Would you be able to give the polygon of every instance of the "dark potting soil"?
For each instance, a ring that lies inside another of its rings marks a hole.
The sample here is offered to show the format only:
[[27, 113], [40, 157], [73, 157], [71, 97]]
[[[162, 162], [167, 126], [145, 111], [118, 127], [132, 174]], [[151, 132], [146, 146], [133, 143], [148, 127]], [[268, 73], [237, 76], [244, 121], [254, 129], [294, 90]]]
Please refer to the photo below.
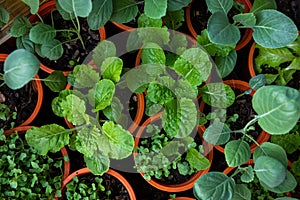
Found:
[[[6, 120], [1, 120], [0, 118], [0, 128], [3, 128], [5, 131], [13, 127], [11, 126], [16, 126], [21, 124], [30, 117], [30, 116], [33, 112], [36, 106], [37, 102], [37, 97], [38, 97], [36, 85], [34, 82], [30, 82], [23, 87], [19, 89], [15, 90], [10, 89], [7, 85], [3, 85], [0, 89], [0, 104], [4, 104], [8, 106], [10, 110], [9, 115], [8, 115]], [[3, 73], [3, 63], [0, 63], [0, 73]]]
[[[77, 34], [70, 35], [66, 32], [58, 32], [56, 37], [59, 41], [63, 42], [63, 46], [64, 52], [61, 58], [53, 61], [46, 58], [39, 58], [43, 64], [47, 66], [56, 70], [72, 70], [74, 66], [78, 64], [82, 64], [84, 60], [92, 50], [96, 47], [100, 40], [99, 30], [96, 31], [89, 29], [86, 18], [79, 18], [80, 26], [80, 34], [85, 47], [85, 49], [79, 39], [71, 42], [65, 42], [76, 38]], [[57, 10], [52, 12], [53, 16], [54, 26], [56, 30], [68, 30], [75, 29], [71, 20], [64, 20]], [[44, 22], [50, 25], [52, 24], [51, 19], [51, 15], [45, 17]], [[69, 61], [73, 61], [75, 63], [70, 65]]]
[[300, 29], [300, 1], [298, 0], [276, 0], [277, 6], [277, 10], [283, 13], [292, 19], [298, 28], [299, 31]]

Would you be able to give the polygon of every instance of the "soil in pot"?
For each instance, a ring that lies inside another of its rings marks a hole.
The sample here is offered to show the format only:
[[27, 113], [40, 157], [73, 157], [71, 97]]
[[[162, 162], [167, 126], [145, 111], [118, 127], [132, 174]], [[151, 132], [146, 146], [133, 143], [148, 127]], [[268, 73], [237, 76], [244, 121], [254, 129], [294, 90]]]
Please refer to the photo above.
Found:
[[292, 19], [298, 28], [299, 31], [300, 29], [300, 2], [297, 0], [276, 0], [277, 6], [277, 10], [285, 14]]
[[[53, 61], [46, 58], [39, 58], [43, 64], [54, 69], [54, 70], [71, 71], [77, 64], [81, 64], [91, 51], [96, 47], [100, 40], [99, 30], [94, 31], [90, 29], [87, 23], [87, 18], [79, 18], [80, 26], [80, 34], [84, 43], [85, 47], [84, 49], [79, 39], [71, 42], [63, 43], [64, 52], [61, 58]], [[72, 21], [68, 20], [64, 20], [57, 10], [52, 12], [55, 30], [63, 30], [74, 29]], [[58, 32], [56, 38], [57, 39], [62, 42], [67, 41], [73, 39], [77, 37], [77, 35], [71, 35], [65, 32]], [[52, 23], [51, 15], [49, 15], [44, 18], [44, 23], [51, 25]]]

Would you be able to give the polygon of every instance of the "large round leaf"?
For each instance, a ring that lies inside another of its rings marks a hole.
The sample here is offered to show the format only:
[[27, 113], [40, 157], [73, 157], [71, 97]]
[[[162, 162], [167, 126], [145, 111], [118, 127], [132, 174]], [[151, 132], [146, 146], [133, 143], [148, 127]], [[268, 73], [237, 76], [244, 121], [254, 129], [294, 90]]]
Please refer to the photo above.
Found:
[[41, 51], [42, 55], [43, 55], [51, 60], [56, 60], [60, 58], [63, 54], [63, 49], [62, 44], [59, 40], [53, 39], [53, 40], [45, 44], [42, 44], [41, 49]]
[[39, 25], [35, 25], [32, 29], [31, 27], [29, 35], [30, 40], [34, 42], [34, 43], [41, 44], [46, 44], [54, 39], [56, 35], [56, 31], [52, 26], [45, 24], [37, 24]]
[[94, 0], [92, 4], [92, 9], [87, 19], [89, 25], [92, 30], [96, 30], [105, 25], [109, 20], [111, 16], [113, 11], [113, 7], [112, 0]]
[[236, 64], [237, 59], [237, 55], [236, 50], [232, 50], [227, 56], [215, 56], [215, 63], [217, 67], [219, 73], [221, 77], [221, 78], [225, 78], [227, 76], [233, 71]]
[[251, 156], [250, 147], [248, 143], [242, 140], [233, 140], [226, 144], [224, 151], [227, 164], [229, 165], [227, 166], [235, 167], [241, 165], [249, 160]]
[[298, 35], [298, 31], [296, 26], [292, 20], [281, 12], [271, 9], [266, 9], [256, 13], [257, 22], [253, 29], [254, 30], [253, 35], [253, 39], [259, 44], [267, 48], [278, 48], [283, 47], [287, 45], [296, 39]]
[[60, 4], [62, 9], [69, 13], [75, 13], [76, 16], [83, 17], [87, 17], [91, 11], [92, 9], [92, 1], [90, 0], [58, 0], [59, 4]]
[[17, 89], [21, 88], [30, 81], [32, 80], [32, 79], [37, 73], [39, 69], [40, 63], [36, 57], [31, 53], [23, 49], [18, 49], [11, 53], [6, 59], [4, 63], [4, 77], [3, 75], [4, 80], [8, 87], [12, 89]]
[[267, 132], [271, 134], [284, 134], [289, 132], [296, 124], [300, 116], [300, 92], [290, 87], [284, 86], [265, 86], [257, 90], [253, 97], [252, 101], [253, 107], [256, 112], [259, 116], [258, 122], [261, 127]]
[[116, 22], [121, 23], [125, 23], [129, 22], [135, 18], [137, 16], [138, 12], [138, 8], [136, 2], [133, 0], [113, 0], [113, 12], [110, 20]]
[[211, 13], [214, 13], [220, 11], [225, 13], [226, 15], [229, 12], [233, 5], [233, 0], [206, 0], [206, 2], [208, 9]]
[[205, 131], [203, 137], [205, 140], [212, 144], [220, 145], [224, 144], [229, 141], [231, 131], [228, 125], [224, 123], [220, 122], [215, 122], [209, 126]]
[[144, 10], [145, 14], [150, 17], [156, 19], [158, 19], [166, 15], [167, 7], [167, 0], [147, 0], [145, 1]]

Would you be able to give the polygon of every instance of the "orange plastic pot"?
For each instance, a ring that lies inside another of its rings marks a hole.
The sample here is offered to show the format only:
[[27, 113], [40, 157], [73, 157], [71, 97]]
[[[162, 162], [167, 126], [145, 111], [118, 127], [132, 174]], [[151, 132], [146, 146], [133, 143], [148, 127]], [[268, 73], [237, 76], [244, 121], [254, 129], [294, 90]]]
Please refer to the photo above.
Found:
[[[200, 33], [198, 34], [193, 27], [191, 20], [191, 8], [194, 1], [196, 1], [197, 0], [193, 0], [185, 9], [185, 17], [188, 29], [193, 37], [196, 39], [197, 37]], [[247, 28], [246, 30], [245, 28], [245, 32], [244, 34], [236, 46], [235, 50], [239, 50], [246, 46], [251, 40], [252, 38], [252, 29]], [[244, 13], [248, 13], [252, 7], [252, 3], [248, 0], [234, 0], [245, 5]]]
[[111, 21], [112, 23], [113, 24], [117, 27], [123, 31], [132, 31], [136, 29], [136, 28], [128, 26], [124, 24], [119, 23]]
[[[238, 89], [242, 91], [246, 91], [246, 90], [250, 89], [250, 87], [248, 83], [244, 81], [238, 80], [227, 80], [223, 82], [228, 85], [232, 88]], [[270, 137], [270, 134], [264, 131], [262, 131], [256, 140], [258, 144], [262, 144], [264, 142], [268, 141]], [[250, 146], [250, 147], [251, 152], [252, 154], [257, 147], [258, 146], [254, 143], [252, 143]], [[224, 148], [221, 146], [217, 145], [213, 146], [219, 151], [223, 153], [224, 153]], [[201, 101], [200, 106], [200, 111], [203, 112], [205, 104], [203, 101]], [[253, 92], [250, 94], [252, 97], [255, 91], [251, 91]]]
[[[43, 99], [43, 88], [40, 80], [39, 79], [38, 81], [39, 77], [38, 75], [35, 75], [35, 77], [34, 78], [38, 79], [33, 81], [32, 80], [33, 87], [37, 93], [37, 102], [35, 107], [31, 115], [26, 119], [25, 120], [22, 124], [18, 125], [19, 126], [25, 126], [29, 124], [35, 119], [41, 108], [42, 103]], [[0, 62], [4, 62], [6, 59], [8, 55], [9, 54], [0, 54]]]
[[[210, 167], [206, 168], [208, 169], [202, 170], [194, 174], [190, 179], [185, 182], [177, 184], [167, 184], [161, 183], [154, 179], [146, 180], [149, 184], [158, 189], [163, 191], [172, 192], [180, 192], [185, 191], [191, 189], [196, 181], [203, 175], [209, 171]], [[146, 127], [150, 124], [154, 122], [159, 120], [162, 113], [163, 112], [160, 112], [150, 117], [142, 124], [137, 133], [135, 139], [135, 148], [138, 146], [141, 136], [145, 130]], [[203, 141], [203, 145], [206, 156], [209, 160], [211, 164], [212, 163], [213, 157], [213, 153], [212, 149], [213, 149], [212, 145], [208, 144], [207, 142]], [[198, 134], [202, 137], [202, 135], [205, 130], [203, 127], [198, 126], [198, 131], [197, 129]], [[138, 152], [133, 152], [134, 160]], [[143, 176], [144, 174], [143, 172], [139, 173]]]
[[[64, 169], [63, 174], [63, 180], [67, 178], [69, 176], [70, 170], [70, 163], [68, 153], [66, 148], [64, 146], [62, 149], [61, 147], [61, 151], [60, 149], [62, 155], [64, 159], [64, 163], [63, 165]], [[4, 134], [11, 134], [15, 132], [21, 133], [21, 134], [25, 133], [28, 129], [32, 128], [32, 126], [21, 126], [8, 130], [5, 131]]]
[[[111, 169], [110, 169], [105, 173], [114, 177], [120, 181], [124, 186], [128, 192], [128, 194], [131, 200], [136, 200], [136, 197], [134, 192], [133, 189], [129, 183], [122, 175], [115, 171]], [[65, 188], [68, 183], [76, 176], [80, 176], [91, 173], [89, 169], [87, 168], [83, 168], [76, 171], [71, 174], [65, 179], [64, 180], [61, 189], [61, 191], [64, 191]]]
[[[39, 7], [39, 11], [38, 12], [41, 17], [44, 17], [50, 14], [56, 8], [56, 4], [55, 0], [50, 0], [45, 3], [44, 3]], [[51, 66], [47, 66], [41, 63], [41, 64], [40, 68], [44, 71], [50, 74], [55, 70], [50, 67]], [[106, 32], [104, 26], [102, 26], [99, 30], [100, 40], [102, 40], [106, 39]], [[32, 23], [34, 23], [40, 20], [39, 19], [37, 16], [38, 15], [32, 15], [29, 17], [29, 21]], [[66, 76], [69, 72], [70, 71], [63, 71], [64, 75]]]

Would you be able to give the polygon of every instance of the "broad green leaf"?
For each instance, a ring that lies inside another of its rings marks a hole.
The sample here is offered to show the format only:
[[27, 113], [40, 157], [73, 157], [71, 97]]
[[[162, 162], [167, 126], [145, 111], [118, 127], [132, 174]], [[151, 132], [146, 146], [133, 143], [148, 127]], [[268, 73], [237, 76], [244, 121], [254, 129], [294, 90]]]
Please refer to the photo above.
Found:
[[288, 166], [288, 161], [286, 153], [284, 149], [280, 146], [279, 145], [268, 142], [265, 142], [255, 150], [253, 156], [254, 162], [261, 156], [266, 156], [273, 157], [273, 158], [278, 160], [279, 161], [286, 167]]
[[221, 108], [226, 108], [230, 106], [234, 103], [235, 99], [235, 94], [231, 87], [223, 83], [208, 83], [201, 88], [200, 91], [202, 95], [202, 100], [207, 104], [214, 107]]
[[297, 182], [295, 178], [290, 171], [286, 170], [286, 176], [284, 180], [279, 186], [275, 187], [270, 187], [265, 183], [261, 181], [260, 182], [261, 186], [265, 188], [270, 191], [277, 193], [283, 193], [292, 191], [296, 188], [297, 184]]
[[[186, 49], [188, 45], [187, 37], [185, 35], [181, 34], [175, 34], [172, 38], [169, 44], [170, 49], [173, 54], [176, 54], [176, 56], [181, 55]], [[169, 65], [172, 66], [174, 65]], [[175, 63], [175, 60], [174, 61]]]
[[170, 34], [167, 28], [165, 27], [159, 28], [161, 27], [147, 27], [143, 28], [138, 28], [137, 31], [140, 41], [141, 41], [145, 44], [149, 42], [157, 43], [157, 44], [162, 46], [168, 44], [169, 40], [169, 36]]
[[147, 15], [143, 13], [138, 17], [138, 27], [141, 28], [152, 27], [161, 28], [163, 24], [162, 23], [162, 19], [156, 19], [152, 18]]
[[44, 155], [46, 155], [49, 151], [54, 153], [60, 151], [60, 149], [69, 143], [69, 136], [72, 132], [67, 130], [63, 127], [59, 125], [55, 124], [48, 124], [50, 125], [45, 125], [38, 128], [39, 127], [33, 127], [26, 132], [25, 136], [26, 140], [30, 146], [37, 150], [39, 154]]
[[43, 45], [42, 43], [41, 50], [42, 55], [43, 55], [51, 60], [56, 60], [60, 58], [63, 54], [63, 49], [62, 44], [59, 40], [53, 39], [53, 40], [44, 44]]
[[122, 114], [123, 106], [123, 104], [121, 102], [118, 98], [114, 96], [112, 100], [111, 106], [106, 107], [103, 111], [104, 115], [111, 121], [113, 121], [118, 122]]
[[230, 135], [231, 131], [227, 124], [225, 124], [221, 122], [215, 122], [209, 126], [205, 131], [203, 136], [204, 140], [212, 144], [216, 145], [220, 145], [224, 144], [228, 142], [230, 138]]
[[256, 43], [267, 48], [278, 48], [283, 47], [287, 45], [293, 41], [298, 37], [298, 31], [296, 26], [294, 22], [288, 17], [282, 13], [276, 10], [263, 10], [256, 13], [257, 22], [253, 29], [254, 31], [252, 35]]
[[53, 71], [48, 77], [44, 79], [43, 80], [46, 86], [50, 88], [52, 92], [58, 92], [62, 90], [66, 87], [67, 80], [62, 71]]
[[157, 83], [153, 83], [155, 82], [150, 83], [147, 91], [147, 95], [149, 100], [156, 104], [164, 105], [165, 104], [175, 99], [175, 96], [173, 92], [173, 88], [175, 84], [175, 81], [171, 78], [167, 77], [163, 77], [165, 80], [165, 84]]
[[102, 63], [105, 59], [109, 57], [113, 57], [116, 56], [116, 48], [114, 43], [108, 40], [102, 40], [93, 51], [93, 59], [96, 66], [100, 68], [102, 64]]
[[127, 130], [123, 129], [120, 125], [114, 124], [114, 123], [110, 121], [111, 122], [105, 122], [102, 127], [103, 134], [101, 135], [101, 139], [99, 143], [98, 142], [99, 149], [104, 155], [108, 155], [110, 158], [117, 159], [122, 159], [128, 157], [132, 153], [134, 145], [134, 140], [132, 135]]
[[253, 3], [252, 7], [250, 11], [250, 12], [255, 14], [256, 13], [262, 10], [267, 9], [275, 9], [275, 10], [277, 9], [277, 5], [275, 0], [255, 0]]
[[203, 170], [207, 169], [210, 165], [210, 164], [209, 160], [194, 148], [189, 148], [187, 152], [186, 159], [189, 163], [191, 167], [197, 170]]
[[60, 91], [58, 96], [53, 99], [51, 104], [52, 110], [54, 114], [60, 117], [64, 117], [63, 109], [64, 109], [61, 105], [62, 102], [65, 101], [66, 101], [66, 97], [74, 92], [72, 91], [74, 90], [63, 90], [61, 91]]
[[257, 90], [262, 87], [266, 84], [266, 78], [264, 74], [259, 74], [253, 77], [249, 80], [249, 84], [251, 88], [252, 89]]
[[117, 57], [107, 57], [103, 62], [101, 66], [101, 72], [102, 78], [107, 79], [109, 79], [116, 83], [120, 80], [120, 76], [122, 71], [123, 65], [123, 60]]
[[96, 175], [100, 175], [101, 176], [106, 172], [109, 170], [110, 163], [110, 159], [106, 156], [101, 153], [102, 152], [96, 151], [93, 156], [90, 157], [84, 156], [84, 160], [88, 169], [90, 170], [92, 174]]
[[181, 9], [174, 11], [170, 11], [168, 10], [165, 17], [164, 18], [164, 22], [165, 24], [169, 29], [176, 30], [181, 27], [184, 21], [185, 21], [184, 14], [184, 10], [182, 9]]
[[230, 23], [225, 13], [219, 11], [211, 15], [208, 21], [207, 27], [208, 35], [210, 39], [213, 43], [225, 45], [236, 45], [237, 43], [240, 39], [240, 32], [237, 26], [234, 25]]
[[233, 71], [236, 64], [237, 58], [237, 54], [235, 50], [232, 50], [228, 55], [224, 57], [222, 56], [216, 56], [214, 60], [221, 78], [225, 78], [227, 76]]
[[292, 154], [293, 153], [299, 148], [300, 144], [300, 137], [299, 133], [293, 133], [295, 134], [290, 133], [289, 134], [283, 135], [275, 135], [271, 137], [271, 142], [280, 145], [288, 154]]
[[234, 1], [232, 0], [205, 0], [207, 6], [209, 11], [213, 14], [213, 13], [218, 12], [222, 12], [226, 15], [230, 10], [233, 6]]
[[183, 98], [196, 99], [198, 94], [198, 88], [194, 86], [194, 88], [187, 80], [181, 79], [179, 79], [176, 83], [175, 87], [175, 91], [174, 92], [177, 98]]
[[4, 63], [4, 72], [3, 79], [7, 86], [14, 90], [17, 89], [21, 88], [26, 84], [31, 81], [33, 77], [37, 74], [40, 66], [40, 63], [36, 57], [31, 53], [23, 49], [18, 49], [9, 54]]
[[112, 99], [115, 92], [115, 87], [114, 83], [111, 80], [105, 79], [101, 80], [100, 80], [96, 85], [94, 93], [95, 103], [95, 107], [94, 111], [97, 112], [97, 111], [105, 109], [107, 106], [111, 105]]
[[258, 122], [261, 127], [267, 132], [275, 135], [288, 133], [296, 124], [299, 119], [300, 115], [300, 92], [295, 89], [285, 86], [264, 86], [256, 91], [252, 99], [252, 104], [255, 111], [258, 115]]
[[75, 16], [83, 17], [87, 17], [91, 11], [92, 9], [92, 1], [90, 0], [58, 0], [59, 3], [64, 10], [69, 13], [75, 13]]
[[245, 184], [236, 184], [236, 188], [235, 186], [233, 197], [232, 200], [251, 200], [251, 192]]
[[79, 130], [76, 134], [76, 143], [75, 141], [76, 146], [76, 150], [77, 150], [81, 153], [87, 157], [92, 157], [97, 152], [99, 144], [100, 144], [101, 138], [100, 130], [95, 126], [97, 125], [87, 125], [89, 126], [85, 126]]
[[113, 5], [112, 0], [94, 0], [92, 3], [92, 9], [87, 18], [87, 23], [88, 21], [89, 26], [92, 30], [96, 30], [105, 25], [109, 20], [112, 14], [113, 10]]
[[75, 79], [74, 87], [77, 88], [94, 87], [100, 79], [99, 73], [95, 71], [92, 67], [92, 66], [82, 64], [82, 65], [76, 65], [73, 71], [73, 75]]
[[135, 18], [137, 16], [138, 12], [138, 8], [136, 2], [133, 0], [112, 0], [113, 4], [113, 12], [111, 17], [110, 20], [119, 23], [125, 23], [129, 22]]
[[184, 52], [175, 62], [174, 66], [174, 70], [180, 75], [186, 79], [187, 79], [189, 83], [193, 86], [198, 86], [202, 83], [207, 80], [211, 72], [212, 66], [209, 56], [205, 51], [200, 48], [191, 48], [184, 51]]
[[9, 31], [9, 32], [12, 36], [17, 38], [18, 37], [25, 35], [28, 33], [32, 26], [29, 20], [29, 19], [26, 18], [22, 16], [17, 16], [13, 21], [12, 25]]
[[143, 47], [141, 52], [141, 56], [142, 64], [161, 64], [165, 65], [166, 59], [163, 49], [158, 45], [154, 43], [146, 43]]
[[250, 147], [248, 143], [242, 140], [234, 140], [227, 143], [224, 150], [225, 158], [228, 165], [228, 166], [232, 167], [236, 167], [241, 165], [243, 164], [249, 160], [251, 156]]
[[22, 0], [22, 2], [23, 2], [30, 7], [30, 13], [32, 14], [36, 14], [38, 12], [39, 6], [39, 0]]
[[245, 183], [249, 183], [253, 181], [254, 179], [254, 171], [252, 166], [250, 165], [248, 166], [242, 169], [245, 169], [242, 171], [241, 180], [241, 181]]
[[284, 165], [279, 161], [274, 158], [267, 156], [261, 156], [257, 158], [255, 162], [254, 169], [256, 173], [256, 175], [260, 181], [261, 182], [265, 183], [268, 187], [273, 188], [279, 186], [284, 180], [286, 176], [286, 169]]
[[72, 12], [71, 13], [64, 10], [61, 6], [59, 2], [60, 1], [56, 1], [56, 8], [60, 14], [62, 16], [64, 20], [70, 20], [76, 18], [75, 14], [76, 13]]
[[193, 1], [191, 0], [168, 0], [167, 5], [167, 9], [170, 11], [177, 11], [185, 7], [190, 3]]
[[4, 8], [1, 6], [0, 7], [0, 27], [2, 27], [8, 23], [10, 17], [8, 11]]
[[254, 14], [252, 13], [240, 13], [242, 14], [238, 14], [234, 16], [233, 15], [233, 20], [236, 22], [240, 23], [245, 26], [250, 28], [254, 26], [256, 23], [256, 18]]
[[22, 35], [24, 36], [17, 37], [16, 40], [16, 45], [18, 49], [25, 49], [30, 52], [34, 54], [35, 52], [35, 47], [34, 43], [30, 40], [28, 35]]
[[29, 36], [30, 40], [34, 42], [35, 43], [42, 44], [46, 44], [50, 42], [54, 39], [56, 35], [56, 31], [52, 26], [45, 24], [44, 24], [41, 23], [34, 26], [30, 29]]
[[134, 30], [129, 32], [129, 34], [128, 38], [126, 42], [126, 48], [127, 52], [130, 52], [138, 50], [142, 47], [142, 42], [138, 35], [137, 29]]
[[145, 0], [144, 6], [144, 10], [145, 14], [152, 18], [157, 19], [161, 18], [166, 15], [167, 5], [167, 0]]
[[221, 172], [208, 172], [199, 178], [195, 184], [194, 183], [193, 190], [194, 196], [199, 200], [210, 200], [208, 199], [214, 200], [218, 199], [219, 200], [225, 200], [232, 199], [234, 192], [235, 186], [235, 182], [233, 178], [229, 177]]

